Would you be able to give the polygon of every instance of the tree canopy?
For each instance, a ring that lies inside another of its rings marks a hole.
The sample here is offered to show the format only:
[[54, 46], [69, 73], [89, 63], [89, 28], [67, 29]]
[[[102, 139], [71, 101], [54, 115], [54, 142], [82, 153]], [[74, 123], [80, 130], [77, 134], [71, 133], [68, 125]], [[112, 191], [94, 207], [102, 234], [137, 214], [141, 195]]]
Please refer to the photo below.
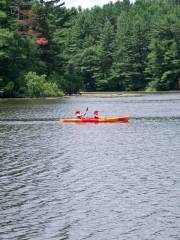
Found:
[[77, 93], [82, 90], [87, 91], [106, 91], [175, 90], [179, 89], [180, 75], [180, 0], [136, 0], [133, 4], [128, 0], [119, 1], [107, 4], [102, 7], [96, 6], [91, 9], [87, 9], [75, 8], [67, 9], [62, 0], [52, 0], [46, 1], [42, 0], [24, 1], [22, 6], [22, 1], [1, 0], [0, 7], [0, 96], [4, 97], [31, 96], [59, 96], [63, 93], [68, 94]]

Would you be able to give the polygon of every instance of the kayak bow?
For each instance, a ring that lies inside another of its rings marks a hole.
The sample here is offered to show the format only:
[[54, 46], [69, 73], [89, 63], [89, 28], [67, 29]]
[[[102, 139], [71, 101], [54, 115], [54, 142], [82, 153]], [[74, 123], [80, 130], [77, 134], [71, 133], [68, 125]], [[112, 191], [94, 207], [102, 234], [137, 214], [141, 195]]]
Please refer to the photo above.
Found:
[[128, 117], [126, 116], [124, 117], [109, 117], [105, 118], [93, 119], [95, 118], [89, 119], [63, 119], [63, 122], [66, 123], [111, 123], [118, 122], [127, 123], [128, 121]]

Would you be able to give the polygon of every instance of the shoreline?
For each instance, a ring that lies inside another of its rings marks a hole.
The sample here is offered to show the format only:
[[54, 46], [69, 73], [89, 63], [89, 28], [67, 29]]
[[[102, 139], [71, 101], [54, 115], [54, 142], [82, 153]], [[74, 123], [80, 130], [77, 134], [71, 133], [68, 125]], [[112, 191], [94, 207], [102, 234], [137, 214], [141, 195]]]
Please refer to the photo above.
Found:
[[82, 92], [75, 94], [69, 95], [65, 95], [61, 97], [37, 97], [33, 98], [27, 97], [18, 97], [0, 98], [0, 101], [7, 100], [16, 100], [14, 99], [21, 100], [19, 99], [28, 100], [37, 100], [41, 99], [48, 100], [53, 100], [66, 98], [71, 97], [92, 97], [137, 97], [147, 95], [156, 95], [161, 94], [159, 95], [168, 94], [180, 94], [180, 90], [175, 90], [177, 91], [158, 91], [148, 92], [144, 91], [124, 92], [117, 92], [119, 91], [113, 92]]
[[148, 95], [166, 94], [176, 94], [180, 93], [180, 91], [176, 90], [177, 91], [155, 91], [151, 92], [143, 91], [121, 92], [115, 91], [117, 92], [80, 92], [79, 94], [75, 94], [74, 96], [78, 96], [93, 97], [131, 97]]

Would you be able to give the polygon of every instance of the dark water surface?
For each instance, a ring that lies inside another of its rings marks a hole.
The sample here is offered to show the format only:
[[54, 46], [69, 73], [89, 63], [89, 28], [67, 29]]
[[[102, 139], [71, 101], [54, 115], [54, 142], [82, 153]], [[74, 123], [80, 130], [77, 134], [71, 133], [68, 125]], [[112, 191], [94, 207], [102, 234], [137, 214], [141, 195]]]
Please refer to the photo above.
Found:
[[[164, 94], [133, 97], [99, 98], [89, 97], [74, 97], [50, 100], [0, 100], [0, 239], [25, 240], [108, 240], [163, 240], [180, 239], [180, 94]], [[58, 118], [69, 117], [76, 110], [85, 110], [87, 105], [92, 111], [98, 109], [105, 116], [117, 116], [130, 115], [130, 120], [128, 124], [117, 123], [111, 124], [61, 124], [57, 122]]]

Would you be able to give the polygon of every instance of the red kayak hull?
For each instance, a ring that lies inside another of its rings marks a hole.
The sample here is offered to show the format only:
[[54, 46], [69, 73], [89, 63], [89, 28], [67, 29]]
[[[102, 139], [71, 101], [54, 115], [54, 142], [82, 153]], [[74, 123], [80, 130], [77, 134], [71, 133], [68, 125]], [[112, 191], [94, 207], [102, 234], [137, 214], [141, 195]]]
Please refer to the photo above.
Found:
[[126, 115], [125, 117], [110, 117], [106, 118], [92, 119], [63, 119], [62, 121], [65, 123], [111, 123], [118, 122], [127, 123], [129, 119]]

